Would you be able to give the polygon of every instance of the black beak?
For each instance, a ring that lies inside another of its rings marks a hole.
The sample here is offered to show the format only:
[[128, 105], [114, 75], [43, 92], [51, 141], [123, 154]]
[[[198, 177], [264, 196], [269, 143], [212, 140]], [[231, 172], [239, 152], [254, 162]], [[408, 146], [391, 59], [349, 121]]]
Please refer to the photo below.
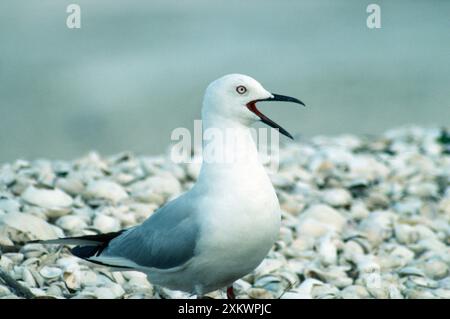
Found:
[[252, 101], [247, 104], [248, 109], [258, 116], [262, 122], [268, 125], [273, 128], [278, 129], [280, 133], [292, 139], [293, 139], [292, 135], [279, 125], [260, 112], [256, 107], [256, 102], [271, 101], [276, 101], [291, 102], [299, 104], [300, 104], [304, 106], [306, 105], [301, 101], [295, 98], [287, 96], [276, 94], [271, 94], [274, 96], [269, 98]]
[[276, 94], [272, 93], [273, 97], [265, 99], [257, 100], [260, 101], [276, 101], [291, 102], [303, 105], [304, 106], [306, 105], [301, 101], [295, 98], [287, 96]]

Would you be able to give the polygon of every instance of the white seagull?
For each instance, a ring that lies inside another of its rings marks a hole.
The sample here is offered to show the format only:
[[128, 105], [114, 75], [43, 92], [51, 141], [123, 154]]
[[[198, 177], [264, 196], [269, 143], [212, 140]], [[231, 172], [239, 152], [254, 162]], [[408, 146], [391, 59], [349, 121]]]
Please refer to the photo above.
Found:
[[225, 135], [227, 129], [232, 129], [235, 135], [232, 143], [228, 140], [219, 139], [208, 142], [204, 139], [204, 150], [212, 145], [223, 154], [233, 154], [237, 151], [245, 152], [245, 156], [237, 156], [231, 161], [203, 161], [198, 180], [190, 190], [164, 205], [140, 225], [114, 233], [63, 238], [38, 242], [46, 244], [78, 245], [71, 250], [72, 254], [94, 263], [109, 266], [114, 271], [138, 270], [145, 273], [150, 282], [173, 290], [179, 290], [202, 296], [209, 292], [226, 287], [228, 298], [234, 298], [232, 283], [255, 269], [266, 256], [279, 235], [280, 221], [280, 207], [275, 191], [263, 166], [259, 160], [256, 146], [251, 135], [250, 126], [257, 121], [264, 122], [292, 139], [288, 132], [256, 109], [256, 103], [262, 101], [286, 101], [305, 105], [299, 100], [291, 97], [270, 93], [258, 82], [249, 76], [238, 74], [230, 74], [217, 79], [208, 86], [204, 97], [202, 111], [203, 131], [212, 128]]

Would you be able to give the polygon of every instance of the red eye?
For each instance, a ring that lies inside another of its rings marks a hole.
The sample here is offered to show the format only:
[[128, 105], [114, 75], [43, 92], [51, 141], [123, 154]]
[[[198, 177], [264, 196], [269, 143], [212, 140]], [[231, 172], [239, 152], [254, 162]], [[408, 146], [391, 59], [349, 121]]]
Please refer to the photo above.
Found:
[[246, 87], [241, 85], [239, 86], [237, 86], [236, 89], [237, 93], [242, 94], [246, 93], [247, 91]]

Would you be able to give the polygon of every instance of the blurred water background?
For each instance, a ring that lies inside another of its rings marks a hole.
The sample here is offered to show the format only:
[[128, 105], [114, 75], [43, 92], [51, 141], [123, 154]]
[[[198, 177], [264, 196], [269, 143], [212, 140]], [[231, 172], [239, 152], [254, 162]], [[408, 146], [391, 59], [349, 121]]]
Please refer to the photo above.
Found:
[[[351, 1], [320, 0], [300, 1], [225, 0], [215, 1], [200, 0], [114, 1], [1, 0], [0, 5], [0, 162], [12, 161], [18, 158], [34, 159], [43, 157], [67, 159], [78, 157], [92, 149], [108, 154], [129, 150], [141, 154], [159, 154], [170, 144], [170, 132], [177, 127], [193, 128], [193, 120], [199, 118], [203, 91], [209, 82], [224, 74], [238, 72], [253, 76], [271, 91], [298, 97], [309, 106], [305, 110], [291, 104], [263, 105], [262, 110], [291, 132], [305, 135], [350, 133], [375, 134], [388, 128], [411, 123], [423, 125], [450, 125], [450, 1], [441, 0]], [[381, 6], [382, 29], [371, 30], [366, 27], [366, 6], [373, 1]], [[66, 6], [74, 2], [81, 6], [81, 29], [67, 29], [66, 24]]]

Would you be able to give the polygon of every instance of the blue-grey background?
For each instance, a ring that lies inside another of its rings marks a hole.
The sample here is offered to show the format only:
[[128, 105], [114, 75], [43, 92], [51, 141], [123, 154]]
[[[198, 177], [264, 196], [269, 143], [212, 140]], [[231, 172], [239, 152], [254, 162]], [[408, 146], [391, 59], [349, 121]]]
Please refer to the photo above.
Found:
[[[126, 1], [90, 0], [66, 1], [44, 0], [1, 0], [0, 5], [0, 162], [44, 157], [68, 159], [80, 156], [93, 148], [107, 154], [128, 150], [141, 154], [155, 154], [163, 152], [170, 143], [170, 132], [176, 127], [193, 127], [193, 119], [199, 118], [202, 95], [207, 83], [224, 74], [236, 72], [252, 75], [273, 92], [295, 96], [307, 102], [307, 110], [289, 104], [263, 105], [262, 109], [291, 132], [307, 135], [348, 133], [371, 134], [396, 126], [412, 123], [423, 125], [448, 125], [450, 120], [450, 1], [369, 1], [353, 0], [268, 1], [256, 0]], [[372, 2], [378, 3], [382, 10], [382, 29], [372, 31], [366, 27], [366, 6]], [[71, 3], [80, 4], [82, 12], [82, 29], [75, 30], [66, 28], [66, 6]]]

